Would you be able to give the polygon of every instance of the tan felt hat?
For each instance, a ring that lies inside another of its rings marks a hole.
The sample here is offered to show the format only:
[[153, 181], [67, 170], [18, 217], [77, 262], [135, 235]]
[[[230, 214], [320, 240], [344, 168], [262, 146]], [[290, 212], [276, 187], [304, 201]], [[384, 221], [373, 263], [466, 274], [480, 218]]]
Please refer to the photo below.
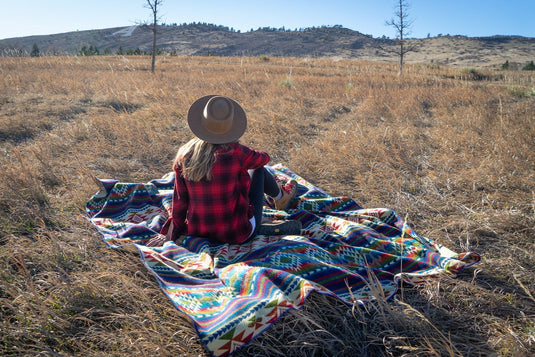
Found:
[[213, 95], [209, 95], [198, 99], [191, 106], [188, 112], [188, 124], [193, 133], [199, 138], [207, 142], [214, 144], [222, 144], [235, 142], [242, 136], [246, 129], [247, 125], [247, 120], [246, 115], [242, 107], [235, 101], [225, 96]]

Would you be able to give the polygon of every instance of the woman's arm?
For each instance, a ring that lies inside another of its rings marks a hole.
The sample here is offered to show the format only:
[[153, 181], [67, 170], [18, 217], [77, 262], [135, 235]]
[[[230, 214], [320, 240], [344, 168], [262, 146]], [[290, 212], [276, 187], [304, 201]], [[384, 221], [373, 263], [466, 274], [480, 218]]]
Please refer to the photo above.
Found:
[[266, 152], [255, 150], [244, 145], [240, 144], [241, 148], [242, 156], [242, 163], [244, 168], [251, 169], [257, 169], [261, 167], [266, 165], [270, 160], [270, 156]]
[[172, 202], [171, 215], [162, 228], [159, 234], [150, 239], [146, 242], [146, 246], [150, 247], [157, 246], [162, 246], [167, 241], [174, 240], [182, 233], [186, 231], [186, 217], [188, 202], [187, 188], [179, 170], [175, 170], [175, 181]]
[[[172, 201], [170, 222], [168, 231], [172, 232], [171, 238], [176, 238], [179, 233], [185, 232], [187, 227], [186, 220], [187, 211], [189, 203], [189, 195], [185, 181], [182, 175], [181, 167], [178, 164], [175, 168], [175, 179], [173, 196]], [[165, 233], [161, 232], [167, 235], [168, 232]]]
[[180, 167], [175, 168], [175, 179], [170, 216], [162, 228], [159, 235], [153, 238], [147, 242], [146, 246], [155, 246], [162, 245], [165, 241], [174, 240], [182, 233], [186, 232], [186, 217], [189, 198], [186, 185], [181, 173]]

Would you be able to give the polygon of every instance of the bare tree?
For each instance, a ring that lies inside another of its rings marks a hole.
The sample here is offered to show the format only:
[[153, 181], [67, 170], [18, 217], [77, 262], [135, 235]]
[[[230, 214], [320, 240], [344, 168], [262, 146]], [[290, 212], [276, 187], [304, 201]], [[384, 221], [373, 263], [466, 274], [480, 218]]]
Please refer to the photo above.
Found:
[[403, 74], [403, 68], [404, 58], [407, 53], [417, 51], [418, 47], [416, 43], [408, 44], [406, 38], [409, 34], [414, 20], [410, 20], [408, 11], [409, 5], [406, 0], [399, 0], [399, 3], [396, 7], [395, 15], [391, 20], [386, 21], [386, 25], [391, 26], [396, 30], [396, 36], [398, 47], [395, 49], [389, 49], [386, 51], [396, 54], [399, 58], [399, 73]]
[[147, 4], [146, 7], [150, 9], [151, 9], [153, 16], [153, 20], [152, 27], [151, 29], [153, 33], [152, 54], [151, 70], [153, 74], [154, 73], [155, 67], [156, 45], [157, 30], [158, 14], [159, 7], [163, 2], [163, 0], [146, 0]]

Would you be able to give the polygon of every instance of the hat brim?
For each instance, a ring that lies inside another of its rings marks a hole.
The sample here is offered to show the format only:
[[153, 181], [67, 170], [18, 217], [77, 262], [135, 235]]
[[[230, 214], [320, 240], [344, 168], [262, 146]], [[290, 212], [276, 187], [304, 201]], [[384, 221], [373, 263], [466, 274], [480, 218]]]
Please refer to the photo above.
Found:
[[202, 125], [203, 111], [209, 99], [217, 95], [209, 95], [198, 99], [193, 103], [189, 109], [187, 118], [190, 129], [197, 137], [207, 142], [214, 144], [222, 144], [236, 142], [245, 132], [247, 125], [247, 120], [246, 115], [242, 107], [235, 101], [229, 98], [228, 98], [232, 103], [234, 107], [234, 115], [231, 128], [223, 134], [216, 134], [209, 131]]

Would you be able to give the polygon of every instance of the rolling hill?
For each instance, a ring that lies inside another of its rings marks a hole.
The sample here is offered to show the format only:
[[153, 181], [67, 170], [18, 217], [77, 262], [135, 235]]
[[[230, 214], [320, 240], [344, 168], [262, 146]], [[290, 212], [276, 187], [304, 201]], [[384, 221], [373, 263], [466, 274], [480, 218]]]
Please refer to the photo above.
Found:
[[[395, 41], [387, 38], [377, 38], [339, 26], [310, 28], [290, 31], [282, 29], [263, 28], [246, 32], [238, 32], [223, 26], [197, 23], [195, 24], [171, 25], [160, 26], [157, 41], [158, 48], [164, 53], [183, 56], [271, 56], [355, 59], [374, 61], [396, 61], [396, 55], [388, 51], [396, 46]], [[422, 39], [409, 39], [418, 44], [419, 51], [407, 54], [405, 62], [471, 67], [498, 67], [507, 61], [512, 68], [519, 68], [524, 64], [535, 59], [535, 39], [516, 36], [472, 37], [458, 36], [441, 36]], [[77, 55], [84, 46], [96, 48], [100, 54], [134, 53], [146, 53], [150, 51], [152, 43], [152, 29], [142, 26], [131, 26], [95, 30], [71, 32], [50, 35], [32, 36], [0, 40], [0, 56], [29, 55], [35, 43], [41, 55]]]

